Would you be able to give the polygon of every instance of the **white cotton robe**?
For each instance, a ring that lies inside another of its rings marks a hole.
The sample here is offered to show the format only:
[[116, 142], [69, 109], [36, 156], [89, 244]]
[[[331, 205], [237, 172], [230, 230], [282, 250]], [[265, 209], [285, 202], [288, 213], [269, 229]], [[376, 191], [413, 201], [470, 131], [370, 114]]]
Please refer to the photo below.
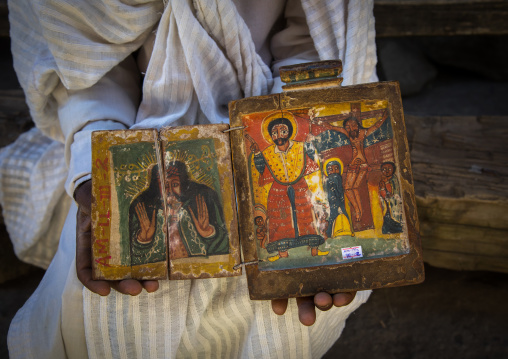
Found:
[[[373, 1], [266, 0], [246, 1], [216, 0], [121, 1], [47, 0], [42, 1], [16, 0], [9, 2], [13, 54], [16, 70], [38, 129], [24, 140], [28, 143], [44, 142], [37, 168], [27, 165], [37, 160], [24, 156], [28, 151], [16, 151], [15, 146], [22, 146], [23, 138], [9, 149], [11, 157], [3, 156], [2, 168], [8, 167], [14, 154], [26, 162], [22, 173], [4, 170], [0, 199], [7, 218], [18, 218], [19, 214], [33, 214], [28, 204], [35, 190], [27, 178], [49, 179], [56, 167], [61, 171], [64, 154], [68, 168], [65, 188], [70, 196], [78, 185], [91, 177], [90, 132], [97, 129], [152, 128], [173, 125], [228, 122], [227, 105], [230, 100], [280, 91], [279, 66], [315, 60], [340, 59], [344, 62], [344, 85], [376, 81], [373, 6]], [[72, 203], [61, 234], [58, 249], [40, 286], [12, 321], [8, 341], [11, 357], [40, 358], [121, 358], [218, 357], [222, 358], [255, 357], [318, 357], [323, 355], [339, 336], [349, 314], [368, 298], [370, 292], [359, 292], [351, 305], [318, 314], [316, 324], [309, 328], [299, 324], [296, 305], [292, 299], [285, 316], [275, 316], [268, 301], [249, 301], [245, 276], [224, 279], [161, 281], [158, 292], [131, 297], [112, 292], [108, 297], [100, 297], [83, 288], [76, 277], [74, 260], [76, 206]], [[62, 228], [39, 220], [40, 225], [24, 230], [7, 223], [17, 254], [30, 260], [38, 254], [45, 257], [39, 263], [47, 263], [52, 254], [50, 249], [40, 250], [48, 241], [54, 244], [55, 232]], [[55, 208], [63, 187], [61, 180], [38, 193], [50, 214], [33, 213], [34, 218], [63, 218]], [[8, 197], [8, 186], [18, 177], [17, 197]], [[60, 147], [47, 139], [43, 135], [61, 143]]]

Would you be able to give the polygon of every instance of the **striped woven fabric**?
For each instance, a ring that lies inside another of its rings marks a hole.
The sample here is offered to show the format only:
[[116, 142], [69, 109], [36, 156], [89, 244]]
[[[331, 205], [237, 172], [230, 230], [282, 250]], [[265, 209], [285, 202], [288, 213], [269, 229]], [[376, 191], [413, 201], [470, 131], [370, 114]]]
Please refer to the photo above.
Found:
[[86, 333], [93, 338], [93, 345], [88, 344], [90, 358], [202, 358], [320, 358], [338, 338], [350, 313], [367, 300], [370, 292], [359, 292], [353, 303], [343, 308], [333, 308], [327, 312], [319, 312], [316, 323], [311, 327], [305, 327], [299, 323], [295, 301], [291, 299], [287, 313], [283, 316], [277, 316], [272, 312], [270, 302], [264, 301], [251, 301], [248, 296], [245, 277], [231, 279], [218, 279], [187, 281], [172, 281], [162, 282], [158, 292], [150, 294], [144, 293], [134, 298], [114, 293], [105, 298], [86, 292], [84, 293]]
[[4, 219], [17, 256], [24, 261], [46, 269], [49, 265], [57, 249], [62, 226], [68, 211], [71, 200], [66, 194], [63, 186], [68, 171], [63, 160], [64, 147], [61, 143], [53, 141], [35, 128], [23, 134], [11, 145], [0, 150], [0, 202]]

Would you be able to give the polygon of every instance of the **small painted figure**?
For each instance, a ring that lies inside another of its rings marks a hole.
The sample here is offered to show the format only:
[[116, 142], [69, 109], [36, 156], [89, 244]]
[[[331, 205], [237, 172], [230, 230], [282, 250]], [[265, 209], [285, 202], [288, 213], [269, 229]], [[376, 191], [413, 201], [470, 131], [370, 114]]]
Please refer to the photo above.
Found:
[[168, 207], [169, 211], [171, 258], [175, 259], [185, 257], [218, 255], [229, 253], [229, 243], [227, 231], [225, 226], [222, 206], [215, 190], [203, 184], [190, 180], [185, 163], [174, 160], [166, 169], [166, 177], [165, 181]]
[[379, 192], [381, 199], [384, 214], [383, 219], [382, 233], [385, 234], [396, 233], [400, 233], [403, 231], [401, 222], [402, 220], [402, 204], [400, 196], [398, 179], [395, 175], [396, 165], [392, 162], [384, 162], [381, 166], [382, 178], [379, 184]]
[[322, 235], [325, 240], [329, 238], [328, 234], [327, 233], [329, 225], [328, 221], [328, 217], [329, 217], [327, 213], [324, 209], [325, 209], [325, 206], [322, 206], [323, 210], [315, 213], [316, 221], [317, 221], [318, 233]]
[[362, 127], [361, 122], [361, 107], [359, 103], [352, 103], [350, 116], [343, 122], [344, 127], [334, 126], [326, 122], [316, 122], [328, 129], [343, 133], [349, 139], [352, 150], [352, 158], [347, 167], [345, 189], [346, 195], [353, 208], [355, 221], [360, 222], [362, 215], [362, 203], [360, 197], [360, 187], [367, 174], [369, 167], [365, 154], [364, 145], [365, 138], [381, 127], [388, 117], [388, 111], [384, 112], [382, 118], [373, 125], [367, 129]]
[[351, 228], [350, 220], [346, 208], [343, 184], [341, 172], [342, 170], [340, 162], [336, 160], [332, 160], [326, 164], [324, 182], [324, 188], [328, 198], [330, 213], [328, 221], [327, 236], [330, 237], [336, 237], [340, 235], [353, 235]]
[[274, 144], [261, 151], [257, 143], [252, 138], [247, 137], [251, 143], [251, 150], [254, 154], [254, 164], [264, 181], [261, 185], [272, 182], [268, 195], [267, 217], [268, 221], [268, 243], [265, 247], [269, 253], [279, 252], [268, 259], [272, 262], [289, 255], [288, 250], [292, 248], [303, 246], [310, 246], [312, 256], [327, 255], [328, 252], [319, 250], [318, 246], [324, 243], [324, 238], [318, 234], [315, 226], [312, 205], [309, 195], [309, 188], [304, 177], [320, 169], [314, 160], [315, 150], [310, 143], [291, 140], [292, 135], [295, 130], [291, 121], [283, 116], [272, 120], [268, 125], [268, 131]]
[[134, 198], [129, 208], [129, 231], [131, 238], [130, 244], [131, 246], [131, 265], [135, 265], [158, 262], [166, 260], [166, 251], [164, 237], [164, 232], [161, 230], [164, 222], [163, 205], [161, 197], [161, 188], [158, 165], [154, 165], [148, 170], [147, 179], [148, 187]]
[[260, 241], [260, 244], [262, 248], [266, 248], [267, 230], [263, 217], [259, 216], [258, 216], [256, 217], [255, 217], [254, 221], [257, 227], [256, 232], [257, 239]]

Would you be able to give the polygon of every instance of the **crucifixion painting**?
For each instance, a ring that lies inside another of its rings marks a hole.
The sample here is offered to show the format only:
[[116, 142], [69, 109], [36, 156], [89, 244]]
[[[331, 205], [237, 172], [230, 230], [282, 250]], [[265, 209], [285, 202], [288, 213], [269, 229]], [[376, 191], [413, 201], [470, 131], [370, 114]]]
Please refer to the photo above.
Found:
[[[315, 118], [311, 119], [315, 124], [323, 126], [326, 130], [336, 131], [346, 136], [349, 141], [352, 155], [346, 167], [344, 188], [347, 198], [352, 206], [354, 218], [353, 225], [357, 230], [373, 228], [372, 215], [369, 206], [361, 205], [366, 202], [370, 203], [369, 197], [360, 195], [362, 190], [367, 194], [366, 187], [367, 183], [366, 179], [367, 173], [376, 167], [369, 164], [365, 152], [366, 138], [371, 135], [382, 126], [388, 117], [387, 109], [369, 111], [362, 113], [360, 103], [351, 103], [351, 112], [340, 115], [329, 116], [325, 118]], [[369, 128], [364, 128], [362, 124], [362, 119], [371, 118], [381, 114], [383, 116]], [[332, 125], [332, 123], [343, 119], [343, 126]]]
[[396, 161], [393, 146], [393, 133], [390, 120], [390, 110], [386, 100], [330, 104], [248, 115], [243, 118], [246, 151], [249, 156], [250, 181], [255, 203], [253, 210], [261, 269], [273, 269], [319, 265], [343, 261], [340, 248], [362, 244], [365, 253], [388, 253], [378, 238], [402, 239], [406, 238], [402, 216], [403, 209], [399, 187], [395, 185], [398, 174], [395, 166], [387, 168]]

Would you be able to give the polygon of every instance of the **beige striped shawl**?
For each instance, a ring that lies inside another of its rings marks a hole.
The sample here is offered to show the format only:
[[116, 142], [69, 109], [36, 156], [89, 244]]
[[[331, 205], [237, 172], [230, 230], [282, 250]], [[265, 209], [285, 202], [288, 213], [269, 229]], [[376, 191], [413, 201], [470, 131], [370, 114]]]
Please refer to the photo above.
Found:
[[[18, 0], [9, 2], [12, 44], [16, 72], [25, 91], [32, 116], [39, 129], [48, 136], [63, 142], [62, 132], [57, 117], [56, 101], [51, 94], [60, 81], [67, 89], [76, 90], [90, 87], [112, 68], [142, 45], [156, 23], [160, 21], [155, 49], [150, 66], [151, 81], [145, 81], [144, 96], [138, 119], [159, 119], [164, 115], [170, 115], [167, 124], [185, 114], [191, 105], [194, 89], [201, 108], [211, 122], [227, 120], [226, 106], [228, 101], [242, 97], [266, 94], [270, 90], [271, 76], [270, 71], [255, 52], [249, 31], [230, 0], [168, 0], [165, 9], [161, 1], [119, 1], [47, 0], [43, 1]], [[344, 85], [375, 81], [375, 38], [372, 0], [303, 0], [302, 4], [316, 48], [321, 59], [342, 59], [344, 66]]]

